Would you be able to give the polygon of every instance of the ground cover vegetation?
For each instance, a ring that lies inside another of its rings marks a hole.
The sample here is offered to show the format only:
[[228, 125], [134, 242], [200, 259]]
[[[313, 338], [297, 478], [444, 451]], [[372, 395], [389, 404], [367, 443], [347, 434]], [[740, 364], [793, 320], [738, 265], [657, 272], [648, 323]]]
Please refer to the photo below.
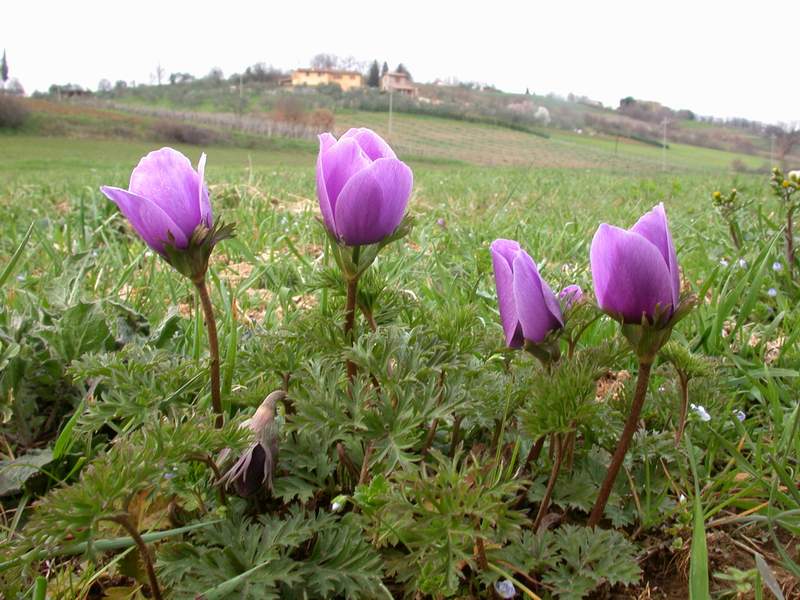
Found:
[[0, 372], [2, 539], [0, 586], [7, 597], [63, 598], [594, 597], [793, 597], [798, 593], [800, 513], [797, 280], [793, 216], [800, 196], [796, 171], [734, 176], [720, 171], [633, 174], [600, 169], [484, 167], [398, 158], [380, 139], [359, 130], [347, 137], [323, 137], [319, 151], [300, 145], [249, 150], [184, 145], [152, 155], [131, 173], [153, 144], [4, 135], [0, 140], [0, 191], [6, 234], [0, 242]]

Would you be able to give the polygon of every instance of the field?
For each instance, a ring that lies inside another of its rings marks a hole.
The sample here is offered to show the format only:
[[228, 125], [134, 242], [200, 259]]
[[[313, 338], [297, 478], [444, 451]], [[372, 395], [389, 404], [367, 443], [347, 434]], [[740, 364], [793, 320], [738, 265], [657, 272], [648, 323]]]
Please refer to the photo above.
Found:
[[[506, 128], [395, 114], [391, 135], [383, 113], [341, 112], [335, 129], [366, 125], [385, 135], [414, 172], [411, 233], [386, 247], [359, 282], [353, 345], [344, 333], [347, 290], [319, 217], [315, 178], [316, 142], [261, 139], [251, 147], [174, 145], [196, 165], [202, 151], [215, 219], [236, 225], [236, 236], [218, 243], [211, 258], [209, 285], [218, 325], [225, 427], [212, 426], [208, 344], [199, 300], [192, 284], [146, 247], [98, 186], [125, 186], [139, 158], [162, 143], [142, 138], [39, 136], [35, 130], [0, 137], [0, 199], [5, 224], [0, 245], [0, 501], [0, 596], [11, 598], [151, 598], [147, 553], [167, 598], [500, 597], [506, 581], [523, 598], [690, 598], [742, 598], [800, 598], [800, 416], [799, 291], [782, 249], [785, 204], [771, 190], [769, 175], [734, 175], [727, 170], [735, 157], [756, 169], [763, 159], [673, 144], [663, 173], [661, 148], [559, 131], [546, 138]], [[601, 221], [626, 227], [663, 201], [677, 250], [683, 292], [700, 297], [654, 364], [640, 423], [598, 529], [584, 527], [634, 399], [638, 364], [616, 322], [595, 308], [588, 260], [592, 237]], [[549, 366], [504, 345], [489, 245], [496, 237], [520, 241], [554, 291], [576, 282], [586, 293], [561, 341], [562, 358]], [[270, 441], [279, 447], [271, 488], [244, 499], [218, 481], [225, 448], [240, 454], [253, 442], [241, 424], [274, 389], [283, 391]], [[711, 193], [738, 189], [735, 225], [741, 248], [736, 248]], [[533, 527], [553, 472], [558, 474], [540, 530]], [[684, 391], [691, 405], [681, 442], [675, 443]], [[346, 361], [357, 370], [351, 385], [345, 372]], [[565, 340], [584, 327], [573, 349]]]

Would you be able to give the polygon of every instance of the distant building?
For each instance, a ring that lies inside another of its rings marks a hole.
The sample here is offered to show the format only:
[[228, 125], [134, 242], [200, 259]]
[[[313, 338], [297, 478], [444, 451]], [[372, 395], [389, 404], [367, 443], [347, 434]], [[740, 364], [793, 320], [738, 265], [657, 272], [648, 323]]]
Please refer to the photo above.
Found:
[[380, 88], [382, 92], [395, 92], [411, 96], [416, 97], [418, 93], [418, 89], [412, 82], [407, 73], [399, 72], [388, 72], [382, 76]]
[[350, 71], [327, 69], [301, 68], [293, 71], [290, 79], [282, 80], [282, 84], [297, 87], [304, 86], [339, 85], [344, 92], [352, 89], [363, 87], [363, 77], [361, 73], [354, 71]]

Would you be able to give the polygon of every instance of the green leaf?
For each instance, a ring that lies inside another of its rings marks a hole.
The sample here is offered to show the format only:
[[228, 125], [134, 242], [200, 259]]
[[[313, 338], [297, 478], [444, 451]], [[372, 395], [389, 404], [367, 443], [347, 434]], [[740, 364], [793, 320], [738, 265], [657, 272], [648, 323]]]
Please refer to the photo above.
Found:
[[11, 460], [4, 460], [0, 461], [0, 497], [16, 494], [21, 491], [26, 481], [39, 472], [41, 468], [53, 461], [53, 452], [49, 449], [44, 449], [40, 450], [34, 449], [24, 455]]

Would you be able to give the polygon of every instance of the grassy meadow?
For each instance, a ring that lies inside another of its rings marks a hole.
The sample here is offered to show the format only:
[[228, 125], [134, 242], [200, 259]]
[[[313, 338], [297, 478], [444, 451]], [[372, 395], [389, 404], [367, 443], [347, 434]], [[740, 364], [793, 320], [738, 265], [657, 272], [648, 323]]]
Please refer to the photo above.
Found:
[[[336, 129], [365, 124], [386, 135], [414, 171], [411, 234], [385, 248], [361, 282], [354, 346], [342, 334], [346, 292], [319, 219], [314, 167], [315, 142], [266, 140], [251, 147], [174, 145], [196, 163], [203, 151], [209, 156], [205, 173], [216, 218], [236, 225], [236, 236], [216, 246], [209, 281], [219, 331], [226, 426], [216, 431], [211, 420], [206, 335], [194, 288], [140, 241], [99, 185], [127, 186], [130, 171], [157, 140], [36, 135], [36, 130], [0, 136], [0, 196], [4, 234], [0, 240], [0, 596], [10, 598], [146, 598], [150, 594], [142, 557], [120, 515], [145, 536], [163, 590], [169, 598], [498, 598], [509, 581], [517, 598], [690, 598], [746, 598], [800, 598], [800, 389], [798, 285], [790, 277], [783, 250], [783, 205], [770, 188], [769, 175], [731, 174], [732, 153], [673, 144], [661, 172], [661, 148], [559, 131], [548, 138], [491, 126], [396, 114], [391, 137], [383, 114], [354, 112], [337, 115]], [[639, 428], [598, 529], [584, 527], [633, 397], [637, 365], [616, 323], [591, 307], [590, 242], [601, 221], [628, 227], [659, 202], [665, 203], [686, 292], [698, 294], [698, 305], [671, 334], [675, 347], [656, 361]], [[585, 329], [572, 356], [547, 372], [531, 355], [505, 349], [488, 246], [496, 238], [518, 239], [555, 291], [577, 282], [590, 299], [574, 317]], [[287, 392], [277, 414], [279, 455], [272, 490], [247, 500], [221, 488], [211, 467], [225, 447], [239, 453], [249, 443], [239, 426], [274, 389]], [[532, 527], [554, 464], [550, 440], [536, 461], [525, 462], [537, 440], [556, 431], [574, 436], [573, 454], [560, 470], [543, 528]], [[738, 189], [741, 249], [735, 247], [711, 194]], [[689, 400], [709, 415], [690, 408], [685, 436], [676, 446], [682, 390], [680, 373], [687, 373]], [[350, 387], [343, 366], [348, 359], [359, 373]], [[755, 169], [763, 159], [743, 157]]]

